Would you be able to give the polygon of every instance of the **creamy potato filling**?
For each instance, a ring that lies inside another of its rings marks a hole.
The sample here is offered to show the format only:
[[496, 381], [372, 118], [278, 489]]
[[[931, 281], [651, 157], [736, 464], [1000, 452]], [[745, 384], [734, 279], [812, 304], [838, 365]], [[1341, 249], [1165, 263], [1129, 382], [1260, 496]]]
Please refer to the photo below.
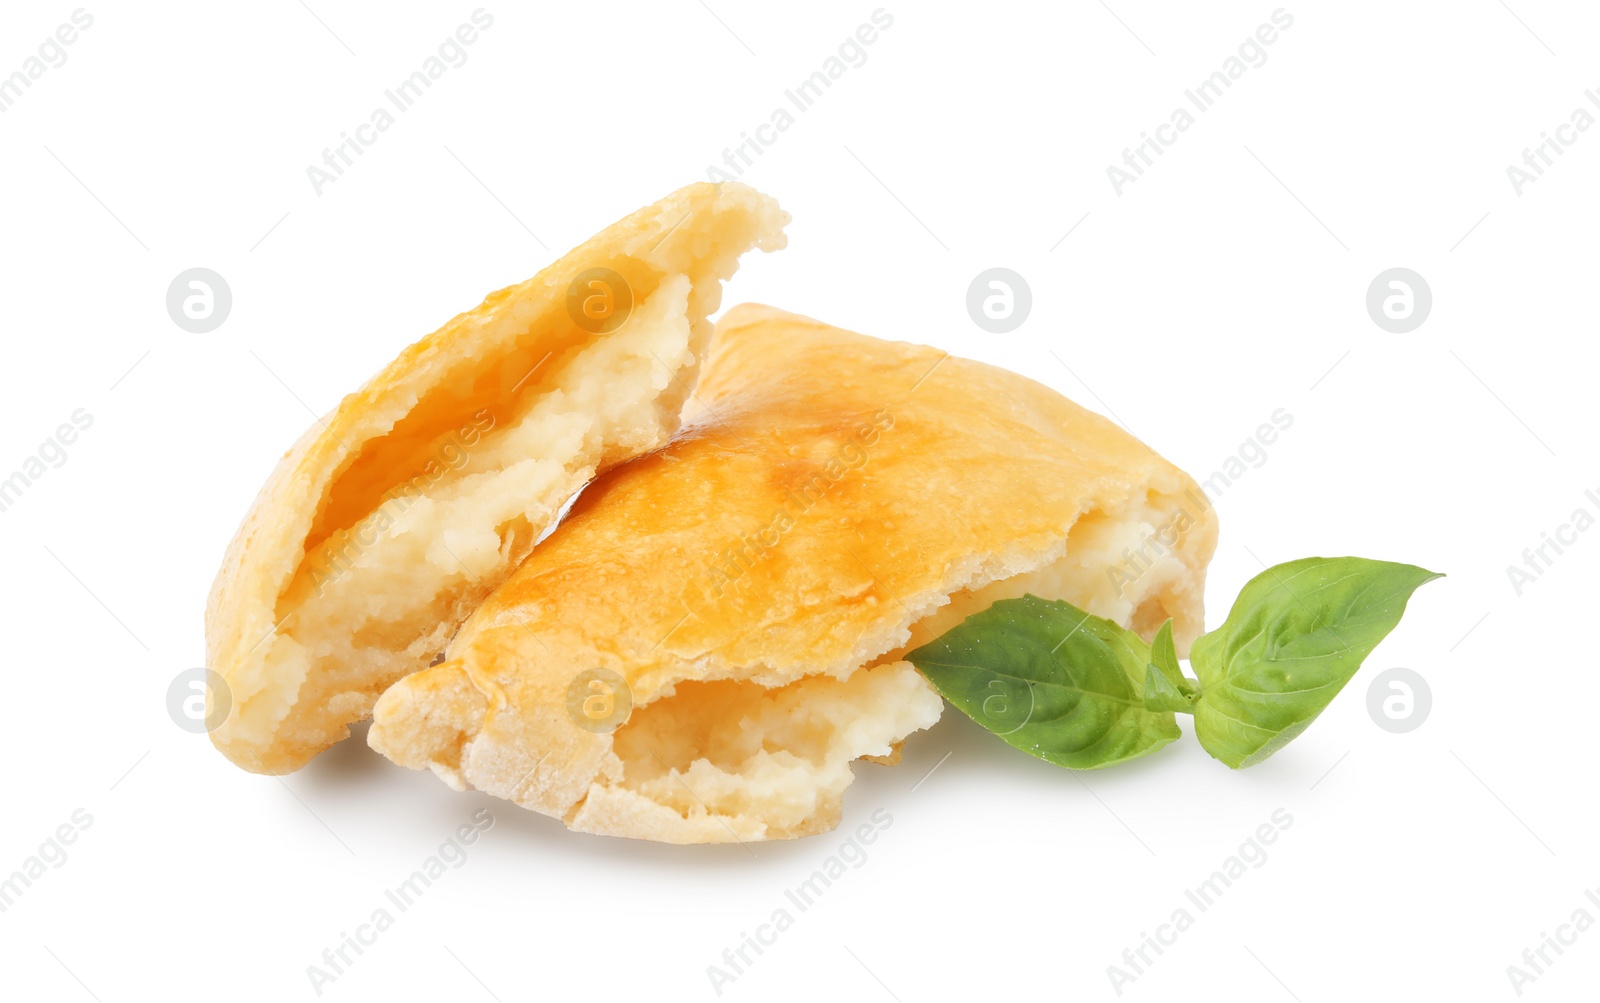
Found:
[[524, 409], [504, 416], [485, 406], [430, 443], [421, 470], [349, 527], [333, 530], [313, 546], [277, 609], [282, 620], [267, 656], [271, 678], [284, 681], [279, 699], [253, 702], [245, 709], [272, 725], [285, 714], [306, 678], [314, 680], [321, 693], [300, 695], [300, 711], [286, 726], [302, 731], [308, 741], [366, 715], [382, 689], [444, 647], [453, 624], [529, 554], [536, 527], [547, 524], [618, 443], [650, 444], [660, 432], [657, 397], [693, 363], [688, 315], [689, 277], [668, 275], [635, 310], [626, 325], [562, 359], [547, 359], [528, 379], [539, 392], [508, 398]]
[[760, 831], [767, 839], [803, 835], [821, 820], [836, 817], [843, 793], [853, 779], [850, 763], [865, 755], [886, 756], [905, 735], [936, 722], [943, 700], [909, 663], [901, 662], [860, 669], [845, 679], [814, 675], [775, 689], [750, 681], [684, 682], [671, 694], [636, 710], [628, 723], [614, 733], [613, 749], [624, 767], [620, 786], [688, 820], [713, 815], [735, 820], [742, 831]]

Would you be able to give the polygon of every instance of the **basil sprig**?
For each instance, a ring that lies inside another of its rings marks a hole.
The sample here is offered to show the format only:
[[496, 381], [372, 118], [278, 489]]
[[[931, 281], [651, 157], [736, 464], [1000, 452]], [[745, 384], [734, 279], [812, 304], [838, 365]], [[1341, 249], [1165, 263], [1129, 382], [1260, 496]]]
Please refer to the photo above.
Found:
[[998, 602], [906, 656], [953, 705], [1015, 747], [1054, 764], [1075, 769], [1100, 768], [1149, 754], [1181, 736], [1172, 713], [1149, 707], [1144, 697], [1144, 668], [1150, 661], [1150, 646], [1131, 631], [1060, 601], [1049, 601], [1030, 595]]
[[1169, 619], [1149, 645], [1131, 631], [1065, 603], [1028, 596], [998, 602], [906, 656], [952, 704], [1015, 747], [1058, 765], [1078, 769], [1099, 768], [1150, 754], [1179, 736], [1174, 713], [1192, 713], [1201, 747], [1231, 768], [1243, 768], [1263, 761], [1303, 731], [1329, 704], [1379, 642], [1397, 625], [1414, 590], [1441, 575], [1410, 565], [1348, 557], [1304, 559], [1270, 568], [1245, 585], [1222, 626], [1194, 641], [1190, 662], [1199, 679], [1186, 678], [1179, 667]]
[[1308, 558], [1269, 568], [1245, 585], [1221, 627], [1194, 641], [1189, 661], [1199, 677], [1202, 696], [1194, 710], [1197, 738], [1211, 755], [1235, 769], [1260, 763], [1301, 733], [1330, 703], [1381, 640], [1397, 625], [1414, 590], [1441, 575], [1410, 565], [1346, 557], [1334, 559]]

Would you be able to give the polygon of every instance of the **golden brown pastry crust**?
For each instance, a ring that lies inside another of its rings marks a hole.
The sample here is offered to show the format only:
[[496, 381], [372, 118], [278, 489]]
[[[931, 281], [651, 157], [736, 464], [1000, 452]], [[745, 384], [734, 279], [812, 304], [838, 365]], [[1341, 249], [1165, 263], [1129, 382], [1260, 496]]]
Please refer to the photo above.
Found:
[[[579, 273], [593, 267], [612, 267], [633, 284], [636, 305], [671, 274], [688, 274], [689, 351], [698, 357], [711, 336], [707, 315], [719, 307], [722, 280], [732, 274], [738, 254], [754, 245], [769, 251], [783, 246], [782, 227], [788, 218], [772, 200], [741, 184], [694, 184], [612, 225], [524, 283], [498, 291], [409, 348], [304, 435], [278, 463], [230, 545], [209, 598], [206, 618], [208, 664], [231, 684], [233, 712], [211, 736], [219, 749], [246, 770], [277, 773], [293, 770], [348, 732], [345, 722], [362, 718], [389, 678], [368, 681], [335, 698], [344, 702], [333, 725], [297, 721], [322, 669], [268, 656], [286, 619], [282, 599], [305, 568], [309, 546], [360, 515], [364, 503], [417, 475], [417, 456], [430, 439], [468, 420], [483, 400], [513, 411], [523, 408], [557, 366], [605, 336], [579, 329], [567, 313], [567, 290]], [[655, 404], [657, 421], [610, 442], [583, 475], [657, 446], [670, 435], [697, 373], [697, 357], [660, 388]], [[497, 579], [477, 582], [442, 609], [426, 630], [398, 645], [391, 677], [424, 666]], [[518, 549], [530, 546], [544, 524], [519, 529]], [[330, 498], [345, 510], [329, 514]], [[519, 377], [527, 383], [507, 389]]]
[[[626, 678], [635, 714], [699, 681], [746, 680], [777, 688], [817, 675], [847, 680], [863, 666], [890, 671], [916, 622], [960, 592], [1053, 565], [1081, 516], [1143, 510], [1170, 512], [1200, 492], [1191, 478], [1110, 422], [1023, 376], [917, 345], [877, 340], [764, 306], [737, 306], [720, 321], [692, 418], [669, 445], [615, 469], [588, 487], [562, 525], [470, 618], [448, 649], [447, 661], [398, 682], [378, 701], [368, 743], [399, 764], [432, 769], [454, 786], [480, 789], [557, 818], [579, 830], [679, 842], [799, 835], [836, 825], [839, 804], [823, 798], [803, 823], [775, 832], [760, 812], [665, 812], [628, 786], [616, 746], [626, 730], [602, 735], [575, 726], [567, 708], [569, 684], [582, 671], [602, 667]], [[1184, 643], [1201, 629], [1203, 570], [1215, 545], [1216, 521], [1208, 505], [1194, 515], [1172, 547], [1178, 571], [1140, 601], [1144, 614], [1171, 615]], [[690, 776], [682, 755], [657, 758], [680, 779]], [[898, 736], [860, 755], [896, 755]]]

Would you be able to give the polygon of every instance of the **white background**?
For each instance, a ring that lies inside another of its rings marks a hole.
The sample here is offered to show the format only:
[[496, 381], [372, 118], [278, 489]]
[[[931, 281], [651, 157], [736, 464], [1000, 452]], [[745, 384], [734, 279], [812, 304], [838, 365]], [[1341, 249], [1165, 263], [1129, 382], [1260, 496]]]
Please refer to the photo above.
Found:
[[[1310, 731], [1265, 765], [1234, 774], [1185, 739], [1139, 764], [1076, 776], [1013, 751], [954, 713], [908, 743], [901, 767], [859, 766], [844, 826], [887, 809], [893, 826], [722, 995], [747, 1000], [1116, 999], [1107, 972], [1280, 807], [1294, 817], [1267, 856], [1131, 985], [1125, 999], [1516, 999], [1506, 971], [1600, 887], [1591, 724], [1597, 700], [1593, 630], [1600, 532], [1588, 532], [1518, 597], [1505, 571], [1600, 491], [1594, 443], [1596, 128], [1518, 195], [1505, 169], [1589, 100], [1600, 17], [1590, 5], [1540, 0], [1290, 5], [1294, 26], [1142, 178], [1117, 195], [1105, 171], [1271, 16], [1275, 3], [1015, 3], [886, 5], [894, 26], [744, 175], [794, 214], [787, 251], [748, 259], [724, 302], [763, 301], [879, 336], [924, 342], [1022, 371], [1115, 418], [1198, 478], [1217, 470], [1277, 407], [1295, 423], [1217, 502], [1223, 531], [1208, 590], [1211, 626], [1262, 562], [1347, 553], [1412, 562], [1450, 575], [1418, 592], [1402, 625]], [[282, 449], [405, 345], [633, 209], [699, 178], [872, 15], [873, 0], [782, 5], [731, 0], [492, 5], [493, 28], [338, 181], [317, 195], [305, 171], [431, 54], [477, 5], [264, 0], [252, 4], [123, 3], [89, 7], [95, 23], [0, 117], [3, 374], [0, 477], [18, 468], [79, 407], [94, 424], [0, 519], [0, 590], [8, 628], [0, 875], [20, 866], [78, 808], [93, 818], [67, 855], [0, 915], [0, 970], [6, 999], [315, 999], [306, 972], [477, 809], [490, 808], [497, 824], [332, 985], [324, 999], [716, 999], [706, 972], [839, 845], [845, 831], [780, 845], [677, 848], [570, 834], [554, 821], [387, 764], [356, 737], [285, 780], [246, 775], [168, 718], [164, 693], [176, 672], [203, 664], [203, 600], [229, 536]], [[967, 283], [991, 266], [1015, 268], [1032, 285], [1034, 312], [1014, 334], [983, 334], [964, 311]], [[1393, 665], [1415, 668], [1432, 684], [1433, 715], [1409, 735], [1381, 731], [1365, 709], [1369, 680]], [[194, 265], [215, 269], [232, 285], [233, 314], [209, 335], [180, 331], [163, 305], [172, 277]], [[1379, 330], [1363, 305], [1368, 283], [1394, 265], [1417, 270], [1432, 285], [1433, 314], [1409, 335]], [[31, 2], [0, 11], [0, 75], [21, 67], [74, 5]], [[1600, 980], [1600, 932], [1587, 931], [1523, 995], [1565, 1001]]]

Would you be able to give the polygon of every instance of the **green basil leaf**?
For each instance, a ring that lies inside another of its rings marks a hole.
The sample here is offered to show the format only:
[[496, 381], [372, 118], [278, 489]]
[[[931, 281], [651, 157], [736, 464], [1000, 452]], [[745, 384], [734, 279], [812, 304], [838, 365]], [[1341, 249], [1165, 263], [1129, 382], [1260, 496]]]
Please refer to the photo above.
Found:
[[1189, 659], [1202, 687], [1194, 710], [1197, 738], [1209, 754], [1236, 769], [1260, 763], [1303, 731], [1353, 676], [1365, 658], [1399, 621], [1410, 597], [1420, 585], [1442, 576], [1415, 566], [1350, 557], [1302, 559], [1268, 569], [1245, 585], [1221, 627], [1197, 639]]
[[1172, 619], [1168, 618], [1159, 629], [1151, 643], [1151, 662], [1165, 677], [1174, 689], [1182, 690], [1188, 682], [1183, 675], [1177, 658], [1172, 629]]
[[1056, 765], [1077, 769], [1098, 768], [1145, 756], [1180, 736], [1173, 714], [1149, 709], [1143, 700], [1143, 684], [1151, 650], [1136, 634], [1065, 603], [1028, 596], [994, 603], [937, 638], [905, 655], [953, 705], [1013, 746]]
[[1178, 662], [1172, 631], [1172, 619], [1164, 622], [1151, 643], [1151, 662], [1145, 674], [1144, 699], [1147, 708], [1154, 710], [1191, 714], [1199, 690], [1193, 681], [1184, 676]]
[[1193, 698], [1184, 695], [1154, 663], [1148, 667], [1144, 683], [1143, 698], [1145, 706], [1152, 711], [1183, 713], [1193, 713]]

